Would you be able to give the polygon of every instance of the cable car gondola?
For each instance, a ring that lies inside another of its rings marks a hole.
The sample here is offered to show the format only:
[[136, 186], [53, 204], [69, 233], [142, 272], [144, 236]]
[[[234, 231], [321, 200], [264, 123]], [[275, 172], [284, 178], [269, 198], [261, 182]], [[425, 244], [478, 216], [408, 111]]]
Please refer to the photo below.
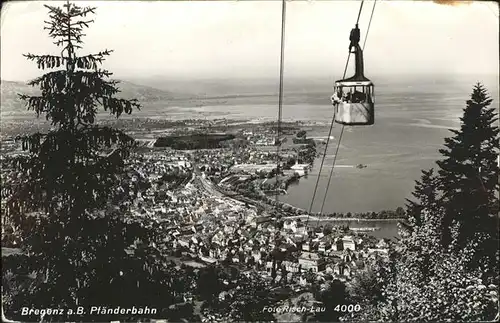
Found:
[[334, 106], [335, 118], [335, 122], [344, 125], [374, 125], [374, 84], [364, 76], [363, 52], [359, 44], [359, 36], [360, 32], [357, 23], [356, 27], [351, 30], [349, 51], [355, 55], [355, 75], [349, 78], [335, 81], [334, 93], [331, 99]]

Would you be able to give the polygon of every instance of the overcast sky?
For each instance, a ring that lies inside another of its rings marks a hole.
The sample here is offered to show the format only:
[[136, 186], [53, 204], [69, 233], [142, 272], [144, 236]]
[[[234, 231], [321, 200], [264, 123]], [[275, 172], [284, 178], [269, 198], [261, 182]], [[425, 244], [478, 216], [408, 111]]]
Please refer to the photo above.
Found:
[[[87, 32], [83, 55], [107, 48], [114, 50], [104, 67], [114, 72], [117, 77], [177, 76], [224, 77], [268, 77], [277, 75], [279, 67], [281, 20], [281, 1], [172, 2], [162, 1], [149, 2], [119, 1], [76, 1], [81, 6], [91, 5], [97, 7], [95, 22]], [[411, 74], [415, 73], [462, 74], [497, 74], [499, 69], [499, 53], [498, 6], [493, 2], [476, 2], [457, 6], [441, 5], [428, 1], [378, 1], [376, 7], [365, 50], [365, 71], [368, 77], [374, 74]], [[360, 1], [295, 1], [287, 3], [285, 58], [285, 71], [287, 76], [327, 76], [341, 73], [348, 53], [349, 33], [356, 20]], [[7, 80], [25, 80], [40, 75], [35, 65], [22, 57], [23, 53], [59, 53], [43, 28], [48, 13], [42, 1], [21, 1], [3, 5], [1, 20], [1, 78]], [[373, 2], [365, 1], [360, 23], [363, 43]], [[53, 5], [63, 5], [57, 1], [48, 1]]]

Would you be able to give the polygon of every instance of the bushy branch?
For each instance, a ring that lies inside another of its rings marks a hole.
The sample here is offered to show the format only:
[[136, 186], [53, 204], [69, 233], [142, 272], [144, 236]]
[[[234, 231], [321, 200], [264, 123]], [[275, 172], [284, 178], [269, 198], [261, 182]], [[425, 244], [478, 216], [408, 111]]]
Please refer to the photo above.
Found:
[[[110, 55], [113, 51], [111, 50], [106, 50], [96, 54], [92, 54], [79, 57], [75, 57], [75, 63], [78, 68], [87, 69], [92, 69], [97, 70], [99, 65], [102, 64], [106, 56]], [[108, 76], [112, 74], [109, 74], [105, 76]]]
[[134, 108], [140, 110], [140, 105], [135, 99], [129, 100], [112, 97], [120, 91], [117, 87], [118, 81], [113, 80], [107, 81], [102, 78], [107, 77], [113, 74], [105, 70], [99, 70], [92, 72], [79, 70], [69, 74], [67, 71], [63, 70], [48, 73], [29, 82], [29, 85], [38, 85], [42, 91], [42, 95], [38, 96], [19, 95], [20, 99], [24, 101], [28, 110], [32, 110], [36, 112], [38, 116], [45, 113], [47, 120], [51, 121], [53, 125], [63, 124], [72, 118], [77, 118], [77, 124], [92, 124], [95, 120], [97, 112], [97, 104], [103, 106], [104, 110], [117, 117], [124, 113], [131, 114]]
[[28, 53], [29, 54], [23, 54], [27, 59], [36, 62], [38, 68], [41, 69], [50, 69], [57, 68], [65, 64], [67, 60], [67, 58], [62, 56], [46, 55], [36, 55]]

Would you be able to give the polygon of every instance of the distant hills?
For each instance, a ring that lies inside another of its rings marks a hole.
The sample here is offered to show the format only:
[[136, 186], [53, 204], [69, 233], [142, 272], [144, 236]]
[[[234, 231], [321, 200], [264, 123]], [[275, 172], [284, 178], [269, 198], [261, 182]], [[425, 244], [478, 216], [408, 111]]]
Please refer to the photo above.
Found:
[[125, 98], [134, 98], [141, 102], [151, 102], [162, 101], [179, 100], [183, 100], [190, 99], [193, 95], [181, 92], [176, 92], [154, 88], [149, 86], [137, 84], [127, 81], [121, 80], [118, 86], [121, 92], [118, 96]]
[[0, 97], [1, 101], [1, 118], [8, 117], [18, 115], [27, 115], [28, 113], [32, 114], [32, 112], [27, 112], [23, 104], [19, 99], [17, 93], [21, 93], [29, 95], [36, 95], [40, 92], [24, 83], [20, 82], [5, 81], [1, 81], [0, 85], [1, 91]]
[[[131, 78], [130, 80], [135, 83], [147, 85], [162, 90], [168, 89], [172, 91], [186, 91], [198, 98], [209, 98], [222, 97], [226, 98], [237, 97], [246, 97], [268, 95], [278, 95], [279, 91], [279, 77], [273, 78], [210, 78], [193, 78], [187, 79], [172, 78], [157, 76], [143, 78]], [[289, 93], [304, 92], [330, 91], [334, 79], [328, 78], [296, 78], [287, 77], [284, 83], [284, 90]]]
[[[121, 81], [118, 85], [121, 92], [116, 96], [128, 99], [136, 98], [143, 106], [159, 105], [163, 105], [167, 108], [170, 103], [181, 101], [189, 101], [193, 96], [189, 94], [177, 92], [172, 92], [158, 89], [148, 86], [136, 84], [128, 81]], [[20, 101], [17, 93], [31, 95], [39, 95], [40, 91], [35, 87], [27, 85], [26, 82], [10, 81], [6, 81], [2, 80], [0, 84], [1, 92], [1, 114], [2, 118], [21, 118], [25, 116], [33, 117], [33, 111], [28, 111], [21, 100]]]
[[[236, 105], [250, 102], [254, 104], [277, 104], [279, 87], [279, 80], [272, 79], [171, 79], [160, 77], [152, 77], [148, 78], [137, 78], [125, 81], [121, 80], [118, 86], [120, 90], [118, 97], [129, 99], [137, 99], [144, 108], [132, 114], [136, 117], [155, 116], [167, 116], [174, 112], [178, 114], [187, 109], [194, 109], [209, 105]], [[7, 120], [24, 120], [33, 118], [35, 114], [31, 111], [27, 111], [23, 103], [19, 100], [18, 93], [36, 95], [40, 93], [35, 87], [28, 86], [25, 82], [11, 81], [1, 81], [0, 85], [1, 91], [1, 118]], [[287, 89], [289, 97], [292, 91], [296, 93], [307, 92], [314, 96], [314, 90], [319, 88], [317, 82], [306, 82], [299, 85], [289, 81]], [[329, 89], [329, 86], [323, 83], [323, 88]], [[101, 111], [101, 117], [107, 114]]]
[[[158, 75], [160, 76], [128, 77], [118, 85], [121, 93], [117, 96], [128, 99], [137, 98], [144, 108], [133, 113], [132, 117], [142, 118], [147, 117], [162, 119], [203, 118], [215, 111], [222, 117], [231, 113], [233, 107], [243, 106], [247, 107], [263, 105], [278, 107], [279, 91], [279, 78], [240, 78], [236, 76], [232, 78], [176, 78]], [[444, 89], [453, 90], [453, 95], [461, 98], [468, 95], [474, 83], [478, 81], [475, 76], [449, 79], [451, 76], [436, 77], [430, 81], [424, 78], [396, 76], [387, 76], [376, 75], [371, 78], [375, 82], [377, 96], [387, 101], [397, 99], [409, 100], [411, 98], [433, 95], [438, 99], [442, 97]], [[329, 107], [334, 77], [284, 77], [284, 105], [315, 105]], [[0, 113], [2, 125], [9, 121], [16, 120], [32, 121], [34, 116], [32, 110], [28, 112], [16, 93], [36, 94], [38, 90], [22, 82], [0, 81], [1, 95], [1, 106]], [[489, 89], [493, 98], [498, 98], [497, 76], [481, 79]], [[109, 115], [103, 112], [98, 116], [103, 117]], [[213, 108], [205, 109], [208, 105]]]

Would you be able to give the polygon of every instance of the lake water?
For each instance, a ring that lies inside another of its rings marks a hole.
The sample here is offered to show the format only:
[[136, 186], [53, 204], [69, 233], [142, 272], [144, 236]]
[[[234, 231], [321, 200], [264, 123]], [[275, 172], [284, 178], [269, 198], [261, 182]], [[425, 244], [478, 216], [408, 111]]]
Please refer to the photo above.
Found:
[[[421, 170], [436, 167], [435, 161], [442, 157], [438, 150], [443, 147], [444, 138], [451, 135], [449, 129], [459, 127], [461, 116], [475, 84], [479, 81], [484, 84], [493, 100], [493, 106], [499, 107], [498, 75], [487, 76], [436, 77], [390, 78], [372, 79], [376, 87], [375, 125], [371, 126], [345, 127], [336, 162], [338, 166], [365, 164], [367, 168], [343, 167], [335, 168], [329, 189], [325, 192], [342, 125], [335, 124], [322, 171], [319, 175], [321, 159], [316, 160], [310, 174], [296, 185], [289, 186], [287, 195], [279, 197], [283, 201], [304, 209], [309, 209], [318, 176], [320, 180], [312, 212], [319, 212], [326, 192], [324, 213], [343, 212], [367, 212], [394, 209], [405, 204], [405, 199], [410, 197], [416, 180], [421, 177]], [[327, 137], [333, 108], [329, 102], [331, 88], [329, 83], [302, 83], [298, 86], [287, 86], [285, 78], [283, 120], [304, 120], [315, 121], [325, 126], [308, 130], [308, 137]], [[209, 105], [190, 109], [190, 114], [212, 118], [219, 118], [257, 120], [277, 120], [277, 96], [256, 96], [233, 100], [231, 105]], [[351, 226], [379, 226], [382, 230], [373, 232], [374, 236], [389, 237], [397, 235], [396, 222], [366, 222], [360, 223], [346, 223]], [[184, 118], [187, 111], [183, 110], [177, 117]], [[319, 145], [321, 151], [325, 148]]]
[[[405, 204], [405, 198], [409, 198], [414, 186], [414, 181], [420, 178], [422, 170], [437, 166], [434, 162], [440, 158], [439, 148], [443, 148], [444, 138], [451, 135], [450, 128], [460, 127], [460, 118], [476, 82], [481, 81], [486, 87], [494, 100], [493, 104], [498, 107], [498, 76], [487, 77], [463, 76], [459, 78], [417, 78], [400, 80], [396, 78], [375, 80], [376, 90], [375, 125], [369, 126], [345, 127], [338, 154], [336, 165], [341, 166], [364, 164], [367, 168], [359, 169], [352, 167], [336, 167], [328, 190], [324, 209], [324, 213], [343, 212], [367, 212], [394, 209]], [[294, 120], [312, 120], [326, 126], [308, 130], [308, 136], [327, 136], [332, 115], [332, 108], [329, 102], [330, 91], [329, 84], [313, 87], [304, 85], [305, 90], [288, 91], [285, 83], [283, 114], [283, 119]], [[342, 125], [335, 124], [332, 134], [335, 138], [330, 141], [321, 175], [319, 172], [321, 158], [317, 158], [309, 175], [301, 179], [298, 185], [290, 186], [287, 195], [280, 197], [281, 200], [301, 208], [309, 209], [317, 177], [321, 176], [312, 212], [319, 212], [324, 197], [334, 155]], [[230, 119], [277, 120], [277, 104], [271, 104], [269, 97], [258, 97], [248, 98], [231, 106], [223, 105], [205, 106], [191, 109], [192, 113], [203, 114], [209, 117], [224, 117]], [[318, 149], [323, 150], [325, 146], [319, 145]]]

